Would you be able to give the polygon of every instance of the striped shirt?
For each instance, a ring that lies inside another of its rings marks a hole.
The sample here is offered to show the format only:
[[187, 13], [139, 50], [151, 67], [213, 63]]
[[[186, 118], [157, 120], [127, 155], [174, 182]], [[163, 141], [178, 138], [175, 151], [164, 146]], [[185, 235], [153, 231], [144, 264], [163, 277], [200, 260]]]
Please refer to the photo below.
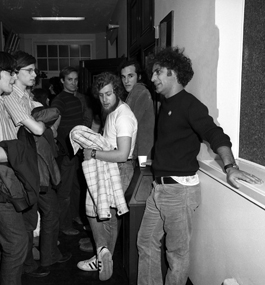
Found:
[[[4, 119], [6, 124], [4, 128], [4, 140], [17, 139], [17, 134], [19, 127], [23, 125], [23, 121], [29, 118], [34, 118], [31, 116], [31, 112], [35, 107], [42, 106], [40, 103], [33, 101], [28, 92], [20, 89], [15, 85], [13, 85], [13, 92], [9, 95], [5, 95], [2, 97], [3, 101], [3, 108], [5, 112], [4, 116], [7, 116], [7, 119]], [[1, 120], [2, 123], [2, 117]], [[2, 116], [2, 111], [1, 114]]]

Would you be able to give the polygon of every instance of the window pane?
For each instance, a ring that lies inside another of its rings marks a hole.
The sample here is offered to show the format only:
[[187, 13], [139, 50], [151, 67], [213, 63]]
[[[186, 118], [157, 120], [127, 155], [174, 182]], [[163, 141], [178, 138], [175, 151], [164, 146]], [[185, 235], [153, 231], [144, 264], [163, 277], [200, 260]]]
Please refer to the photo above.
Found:
[[81, 57], [90, 57], [90, 45], [82, 45], [80, 46], [81, 48]]
[[37, 57], [47, 57], [47, 49], [46, 45], [38, 45], [37, 48]]
[[57, 46], [55, 45], [49, 45], [48, 48], [48, 57], [57, 57], [58, 55], [57, 50]]
[[59, 59], [59, 68], [60, 70], [64, 68], [65, 67], [69, 66], [69, 60], [67, 59]]
[[59, 57], [69, 57], [69, 54], [68, 45], [59, 45]]
[[58, 68], [58, 59], [50, 59], [48, 60], [49, 62], [49, 70], [51, 71], [52, 70], [56, 70], [57, 72]]
[[74, 67], [78, 69], [79, 67], [79, 58], [71, 58], [70, 61], [70, 66]]
[[47, 71], [48, 70], [47, 65], [47, 59], [38, 59], [37, 62], [37, 66], [39, 70]]
[[79, 57], [79, 46], [77, 45], [70, 45], [70, 57]]

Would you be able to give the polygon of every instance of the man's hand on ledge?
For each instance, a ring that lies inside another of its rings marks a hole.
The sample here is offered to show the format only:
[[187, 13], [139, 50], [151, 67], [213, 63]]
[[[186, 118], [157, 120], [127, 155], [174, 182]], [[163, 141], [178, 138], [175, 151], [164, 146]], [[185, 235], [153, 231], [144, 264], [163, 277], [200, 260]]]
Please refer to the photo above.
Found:
[[234, 187], [239, 188], [240, 186], [237, 180], [242, 180], [247, 182], [251, 184], [260, 184], [264, 183], [264, 181], [256, 176], [252, 174], [231, 167], [227, 169], [227, 178], [228, 180]]

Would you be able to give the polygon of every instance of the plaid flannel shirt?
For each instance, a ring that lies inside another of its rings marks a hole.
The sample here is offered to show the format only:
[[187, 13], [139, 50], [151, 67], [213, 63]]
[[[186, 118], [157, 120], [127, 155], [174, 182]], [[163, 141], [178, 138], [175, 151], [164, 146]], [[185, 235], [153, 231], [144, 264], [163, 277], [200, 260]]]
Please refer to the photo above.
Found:
[[[119, 216], [129, 211], [123, 193], [119, 169], [117, 163], [108, 162], [92, 159], [83, 161], [82, 167], [88, 188], [86, 198], [86, 214], [93, 217], [97, 216], [101, 219], [111, 218], [110, 207], [117, 208]], [[72, 146], [75, 154], [81, 148], [92, 148], [100, 150], [112, 150], [113, 148], [110, 144], [104, 137], [85, 126], [76, 126], [71, 131], [69, 135]]]

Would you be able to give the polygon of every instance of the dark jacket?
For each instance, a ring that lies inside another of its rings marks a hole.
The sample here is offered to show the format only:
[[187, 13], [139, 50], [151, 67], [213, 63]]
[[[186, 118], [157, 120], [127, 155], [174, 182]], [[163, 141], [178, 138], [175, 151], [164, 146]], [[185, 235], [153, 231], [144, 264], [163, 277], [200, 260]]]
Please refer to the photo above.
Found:
[[[36, 136], [29, 132], [23, 127], [21, 127], [18, 132], [18, 138], [26, 143], [30, 145], [34, 144], [33, 148], [35, 152], [34, 159], [36, 159], [38, 166], [40, 181], [40, 192], [45, 193], [49, 188], [50, 183], [55, 186], [59, 184], [61, 179], [60, 175], [60, 171], [55, 158], [56, 155], [55, 144], [52, 131], [49, 127], [46, 129], [42, 136]], [[38, 121], [42, 121], [48, 126], [50, 122], [54, 122], [59, 116], [59, 111], [54, 108], [43, 109], [37, 108], [37, 110], [34, 109], [32, 112], [32, 116]]]
[[13, 204], [17, 211], [21, 211], [32, 205], [36, 203], [38, 198], [39, 192], [39, 184], [40, 186], [39, 178], [37, 161], [31, 158], [33, 154], [34, 156], [34, 153], [31, 146], [29, 146], [18, 140], [10, 140], [6, 141], [1, 141], [0, 146], [4, 149], [7, 154], [8, 158], [8, 164], [0, 164], [0, 177], [1, 175], [0, 184], [0, 202], [10, 202]]

